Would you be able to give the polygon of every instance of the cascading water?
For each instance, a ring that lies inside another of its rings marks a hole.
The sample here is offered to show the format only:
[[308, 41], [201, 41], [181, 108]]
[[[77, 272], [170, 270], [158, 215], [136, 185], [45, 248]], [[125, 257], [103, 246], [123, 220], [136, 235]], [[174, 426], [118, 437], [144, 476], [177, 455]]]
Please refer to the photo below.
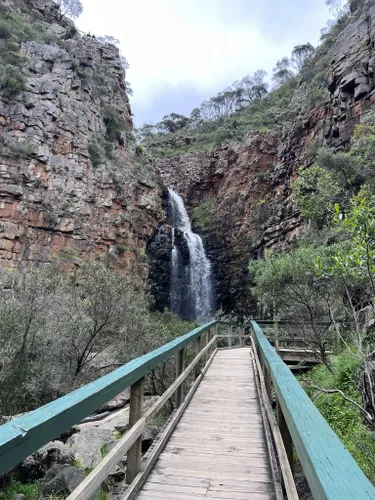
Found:
[[[171, 292], [170, 299], [172, 312], [180, 314], [185, 319], [201, 322], [211, 317], [213, 311], [212, 288], [212, 276], [210, 263], [205, 253], [201, 237], [192, 231], [190, 221], [183, 201], [181, 197], [169, 188], [169, 216], [172, 227], [172, 242], [173, 246], [172, 253]], [[181, 247], [177, 245], [177, 235], [181, 235], [188, 248], [188, 256], [182, 255]]]

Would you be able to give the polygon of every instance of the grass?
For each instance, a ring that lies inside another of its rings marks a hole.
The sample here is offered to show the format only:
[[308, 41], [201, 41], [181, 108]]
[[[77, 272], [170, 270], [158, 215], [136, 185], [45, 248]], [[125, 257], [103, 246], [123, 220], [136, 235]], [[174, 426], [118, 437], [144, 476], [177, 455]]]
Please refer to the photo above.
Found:
[[39, 490], [39, 483], [38, 481], [30, 483], [25, 484], [18, 481], [12, 480], [10, 484], [4, 489], [0, 493], [0, 500], [13, 500], [15, 495], [21, 494], [25, 495], [26, 499], [33, 500], [38, 498]]
[[105, 442], [101, 447], [100, 451], [101, 453], [102, 458], [103, 458], [107, 455], [109, 450], [108, 451], [108, 446]]
[[200, 205], [200, 206], [194, 209], [192, 213], [192, 217], [193, 225], [203, 229], [208, 228], [211, 226], [214, 219], [217, 208], [217, 204], [215, 198], [209, 198]]
[[[345, 400], [338, 394], [325, 394], [306, 387], [306, 391], [313, 400], [315, 405], [346, 447], [363, 471], [371, 481], [375, 481], [375, 434], [368, 426], [364, 425], [359, 410]], [[346, 351], [332, 358], [332, 373], [323, 365], [314, 368], [307, 374], [301, 375], [298, 379], [311, 381], [314, 385], [326, 389], [340, 389], [349, 397], [362, 405], [362, 398], [358, 386], [362, 362], [359, 357]]]

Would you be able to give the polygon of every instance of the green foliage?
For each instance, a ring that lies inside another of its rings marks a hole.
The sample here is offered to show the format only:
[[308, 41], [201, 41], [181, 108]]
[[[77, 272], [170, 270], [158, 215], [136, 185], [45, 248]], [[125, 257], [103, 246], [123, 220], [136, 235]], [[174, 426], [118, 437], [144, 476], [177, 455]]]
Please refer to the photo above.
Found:
[[88, 144], [88, 154], [89, 152], [91, 162], [94, 168], [98, 167], [104, 163], [105, 155], [105, 151], [101, 144], [97, 141], [93, 141]]
[[350, 247], [344, 252], [338, 252], [334, 257], [335, 267], [336, 271], [348, 279], [353, 283], [367, 284], [371, 289], [372, 296], [375, 297], [375, 196], [367, 199], [362, 192], [353, 199], [350, 212], [343, 216], [338, 205], [335, 206], [336, 214], [335, 221], [335, 226], [338, 231], [343, 231], [350, 240]]
[[207, 229], [212, 226], [215, 216], [217, 209], [217, 201], [213, 198], [209, 198], [200, 205], [200, 206], [195, 208], [192, 212], [192, 222], [195, 227], [203, 229]]
[[[134, 288], [135, 278], [110, 270], [99, 263], [82, 265], [72, 276], [55, 267], [42, 270], [1, 270], [0, 275], [1, 292], [0, 297], [0, 359], [0, 415], [8, 415], [28, 411], [47, 403], [108, 372], [108, 358], [115, 364], [123, 364], [193, 329], [194, 325], [182, 321], [170, 313], [150, 314], [148, 300]], [[169, 378], [167, 372], [162, 384], [168, 384]], [[51, 376], [45, 377], [46, 371]], [[156, 381], [156, 388], [160, 387]]]
[[[338, 394], [325, 394], [305, 386], [308, 393], [323, 416], [339, 437], [362, 469], [373, 482], [375, 479], [374, 458], [368, 459], [375, 456], [375, 437], [373, 431], [364, 425], [360, 411], [349, 402], [344, 399]], [[324, 366], [318, 366], [299, 378], [303, 381], [308, 381], [314, 385], [323, 389], [338, 389], [343, 391], [345, 395], [361, 405], [362, 401], [361, 394], [358, 389], [362, 365], [361, 357], [346, 350], [339, 355], [331, 359], [331, 372]]]
[[22, 483], [18, 481], [12, 480], [10, 484], [3, 489], [0, 493], [0, 500], [13, 500], [15, 496], [20, 494], [25, 495], [27, 500], [35, 500], [38, 498], [39, 486], [39, 482], [26, 483]]
[[128, 248], [124, 245], [120, 244], [117, 244], [116, 247], [117, 252], [121, 255], [123, 255]]
[[316, 164], [308, 169], [299, 169], [297, 178], [293, 183], [292, 187], [294, 196], [300, 209], [302, 216], [316, 222], [320, 225], [324, 222], [326, 223], [332, 210], [332, 205], [336, 200], [340, 190], [333, 175]]
[[93, 500], [107, 500], [108, 495], [106, 491], [102, 489], [100, 489], [100, 490], [94, 497], [93, 495]]
[[11, 95], [15, 95], [25, 90], [26, 90], [26, 85], [27, 81], [25, 77], [21, 72], [18, 67], [7, 65], [0, 78], [0, 86], [8, 91]]
[[103, 105], [103, 120], [106, 127], [107, 134], [110, 139], [114, 140], [119, 132], [125, 132], [125, 120], [121, 110], [113, 105]]
[[102, 458], [103, 458], [107, 455], [109, 450], [108, 451], [108, 447], [107, 443], [105, 443], [101, 446], [100, 451]]

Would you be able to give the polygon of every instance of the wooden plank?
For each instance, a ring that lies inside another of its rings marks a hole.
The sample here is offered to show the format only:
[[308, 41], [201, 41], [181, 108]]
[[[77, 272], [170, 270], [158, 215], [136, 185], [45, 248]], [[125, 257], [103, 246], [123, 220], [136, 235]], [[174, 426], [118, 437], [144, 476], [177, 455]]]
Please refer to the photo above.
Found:
[[111, 471], [115, 468], [117, 464], [124, 456], [129, 449], [142, 434], [146, 425], [146, 419], [143, 417], [134, 425], [130, 431], [125, 434], [114, 447], [109, 452], [99, 464], [79, 485], [67, 498], [66, 500], [82, 500], [91, 498]]
[[210, 367], [157, 462], [156, 465], [137, 498], [179, 498], [185, 497], [191, 500], [202, 497], [207, 498], [258, 498], [268, 499], [275, 498], [275, 490], [272, 478], [260, 410], [259, 399], [256, 393], [254, 371], [249, 355], [250, 348], [234, 350], [218, 351]]
[[314, 498], [336, 500], [357, 498], [364, 499], [375, 499], [375, 488], [366, 477], [350, 454], [345, 448], [337, 436], [319, 412], [293, 375], [277, 354], [257, 324], [252, 320], [252, 325], [257, 344], [264, 358], [272, 378], [277, 397], [304, 471]]
[[[121, 449], [122, 455], [117, 455], [117, 462], [113, 465], [113, 459], [107, 461], [105, 457], [100, 463], [71, 494], [68, 498], [71, 500], [86, 500], [90, 498], [93, 491], [95, 492], [100, 486], [102, 482], [108, 475], [114, 466], [122, 459], [124, 454], [128, 451], [130, 447], [136, 441], [137, 437], [126, 450], [124, 445]], [[147, 410], [142, 418], [139, 422], [147, 423], [164, 405], [168, 400], [173, 395], [180, 385], [194, 368], [195, 365], [210, 347], [209, 343], [198, 355], [179, 377], [157, 401], [152, 407]], [[124, 439], [128, 434], [132, 434], [133, 428], [125, 435]], [[215, 337], [210, 343], [213, 345], [215, 341]], [[137, 423], [134, 427], [138, 425]]]
[[[141, 418], [143, 410], [144, 390], [144, 376], [138, 381], [132, 385], [130, 398], [129, 421], [129, 428], [131, 429], [137, 422]], [[127, 462], [126, 479], [127, 485], [131, 483], [139, 472], [140, 466], [142, 446], [142, 437], [140, 436], [128, 451], [127, 456]]]
[[[122, 498], [122, 500], [131, 500], [135, 498], [140, 489], [143, 485], [163, 450], [171, 435], [196, 391], [201, 381], [208, 369], [216, 353], [216, 348], [215, 351], [212, 353], [200, 375], [195, 381], [188, 393], [183, 403], [182, 403], [171, 421], [163, 432], [145, 466], [144, 470], [139, 473]], [[216, 339], [210, 339], [214, 341]]]
[[212, 321], [175, 340], [174, 340], [154, 351], [138, 358], [126, 364], [122, 367], [79, 389], [40, 408], [14, 420], [0, 427], [0, 474], [5, 473], [35, 451], [67, 430], [92, 413], [149, 372], [163, 362], [169, 359], [176, 353], [200, 336], [217, 322]]

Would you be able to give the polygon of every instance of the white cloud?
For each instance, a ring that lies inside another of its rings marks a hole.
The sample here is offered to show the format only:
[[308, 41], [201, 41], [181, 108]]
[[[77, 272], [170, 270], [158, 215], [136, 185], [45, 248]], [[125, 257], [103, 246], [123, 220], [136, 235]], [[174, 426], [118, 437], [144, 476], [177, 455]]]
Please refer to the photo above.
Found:
[[[186, 88], [187, 82], [204, 96], [212, 95], [239, 78], [262, 67], [270, 73], [277, 59], [289, 54], [294, 45], [308, 41], [317, 43], [320, 28], [324, 26], [327, 16], [323, 0], [288, 0], [288, 5], [283, 5], [277, 0], [219, 0], [105, 0], [84, 0], [84, 12], [77, 24], [81, 30], [99, 35], [112, 35], [120, 40], [122, 51], [130, 63], [127, 78], [131, 83], [134, 90], [132, 105], [136, 113], [154, 119], [152, 111], [155, 98], [160, 98], [163, 88]], [[166, 95], [165, 112], [178, 111], [178, 109], [169, 109]]]

